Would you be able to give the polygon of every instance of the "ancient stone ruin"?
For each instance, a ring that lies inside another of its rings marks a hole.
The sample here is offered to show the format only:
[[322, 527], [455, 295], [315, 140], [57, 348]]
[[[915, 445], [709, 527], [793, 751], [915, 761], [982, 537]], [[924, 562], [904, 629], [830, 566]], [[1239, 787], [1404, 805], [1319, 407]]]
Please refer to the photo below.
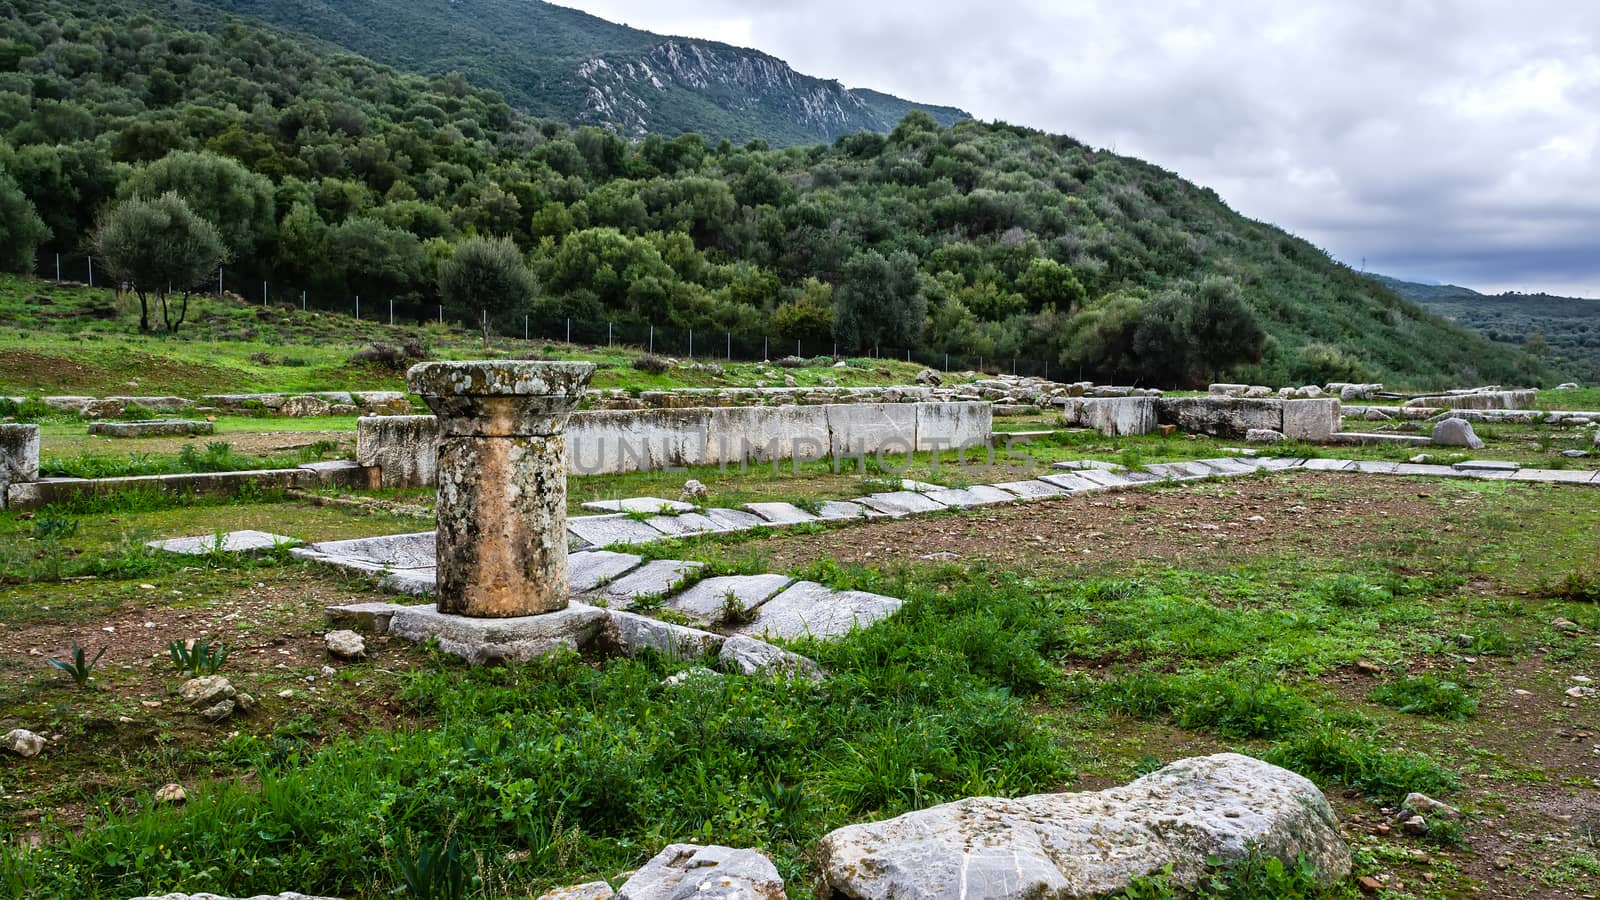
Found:
[[507, 618], [557, 611], [567, 607], [566, 452], [563, 429], [595, 368], [588, 363], [508, 362], [423, 363], [409, 370], [408, 384], [437, 415], [440, 432], [437, 453], [437, 602], [440, 613], [489, 618]]

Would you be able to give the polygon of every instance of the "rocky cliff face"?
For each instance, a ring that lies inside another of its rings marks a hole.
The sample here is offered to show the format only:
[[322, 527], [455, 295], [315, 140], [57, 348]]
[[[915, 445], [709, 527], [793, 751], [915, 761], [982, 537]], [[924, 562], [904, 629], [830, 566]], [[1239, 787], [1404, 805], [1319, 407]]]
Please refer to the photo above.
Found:
[[[643, 53], [598, 55], [578, 63], [573, 74], [574, 83], [583, 90], [584, 108], [578, 115], [579, 122], [616, 127], [631, 136], [674, 131], [678, 108], [690, 99], [709, 100], [720, 111], [755, 122], [771, 122], [774, 129], [811, 133], [818, 140], [863, 130], [886, 131], [898, 121], [898, 110], [881, 110], [874, 94], [849, 90], [838, 82], [802, 75], [782, 60], [757, 52], [722, 45], [675, 39], [662, 42]], [[923, 107], [944, 125], [969, 117], [960, 110], [946, 107]]]

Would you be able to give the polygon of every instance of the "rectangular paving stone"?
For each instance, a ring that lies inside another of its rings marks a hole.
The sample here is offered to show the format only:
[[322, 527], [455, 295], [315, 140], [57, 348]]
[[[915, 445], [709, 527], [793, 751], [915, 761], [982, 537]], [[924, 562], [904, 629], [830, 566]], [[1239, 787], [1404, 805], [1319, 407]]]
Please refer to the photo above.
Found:
[[1349, 470], [1370, 474], [1380, 474], [1391, 475], [1396, 473], [1399, 463], [1391, 461], [1357, 460]]
[[1403, 463], [1396, 466], [1392, 474], [1407, 476], [1459, 477], [1461, 473], [1446, 465]]
[[1105, 486], [1087, 478], [1083, 471], [1069, 473], [1065, 472], [1048, 474], [1040, 476], [1039, 480], [1069, 492], [1090, 492], [1103, 490]]
[[672, 599], [669, 604], [670, 608], [707, 625], [717, 625], [731, 603], [746, 612], [766, 602], [792, 584], [794, 580], [788, 576], [771, 574], [752, 576], [725, 576], [708, 578], [696, 583]]
[[743, 508], [765, 520], [769, 524], [779, 525], [804, 523], [816, 521], [817, 517], [792, 504], [783, 502], [759, 502], [743, 504]]
[[1257, 462], [1260, 469], [1266, 471], [1282, 471], [1304, 467], [1305, 458], [1259, 458]]
[[646, 522], [637, 520], [623, 514], [610, 514], [597, 516], [573, 517], [568, 520], [568, 529], [570, 533], [596, 547], [604, 547], [614, 544], [628, 544], [645, 543], [663, 539], [666, 535]]
[[320, 542], [291, 550], [292, 556], [352, 570], [366, 572], [387, 572], [393, 570], [424, 569], [432, 570], [436, 564], [436, 533], [431, 531], [336, 541]]
[[240, 530], [216, 535], [209, 535], [150, 541], [145, 545], [151, 548], [177, 554], [192, 555], [205, 555], [212, 552], [245, 553], [259, 553], [282, 546], [299, 545], [298, 539], [256, 530]]
[[1352, 465], [1352, 461], [1343, 459], [1312, 458], [1307, 460], [1302, 468], [1312, 471], [1348, 471]]
[[659, 515], [646, 520], [648, 524], [669, 536], [689, 536], [720, 531], [724, 530], [706, 515], [694, 511], [677, 515]]
[[1069, 471], [1094, 470], [1118, 472], [1124, 471], [1125, 467], [1120, 464], [1097, 460], [1086, 459], [1082, 460], [1075, 460], [1059, 461], [1052, 464], [1053, 469]]
[[1537, 469], [1522, 469], [1511, 476], [1512, 480], [1549, 483], [1586, 484], [1600, 484], [1600, 472], [1589, 470], [1559, 470]]
[[681, 512], [688, 512], [696, 509], [695, 505], [679, 501], [650, 497], [639, 497], [626, 499], [590, 501], [582, 503], [582, 508], [602, 512], [629, 513], [660, 513], [664, 511]]
[[[1018, 481], [993, 484], [993, 487], [1015, 495], [1023, 500], [1041, 499], [1064, 496], [1068, 495], [1071, 491], [1042, 479]], [[1045, 478], [1053, 478], [1062, 476], [1045, 476]]]
[[1256, 471], [1256, 467], [1248, 461], [1236, 458], [1211, 458], [1196, 461], [1211, 468], [1223, 476], [1236, 476], [1250, 474]]
[[751, 623], [738, 629], [736, 633], [757, 638], [797, 639], [807, 637], [829, 640], [844, 636], [854, 629], [867, 627], [893, 614], [903, 605], [903, 600], [859, 591], [836, 591], [814, 582], [800, 581], [756, 609], [756, 617]]
[[744, 511], [719, 508], [710, 508], [705, 511], [705, 515], [723, 531], [741, 531], [770, 524], [766, 520], [752, 513]]
[[892, 516], [902, 516], [944, 510], [946, 506], [931, 499], [927, 495], [913, 491], [873, 493], [855, 501], [867, 507]]
[[1132, 486], [1140, 482], [1121, 473], [1099, 470], [1084, 470], [1077, 473], [1077, 477], [1102, 487], [1109, 488], [1120, 488]]
[[947, 507], [958, 508], [966, 508], [1014, 502], [1016, 498], [1005, 491], [986, 485], [976, 485], [966, 489], [944, 489], [928, 492], [927, 497]]
[[842, 521], [873, 518], [882, 518], [883, 514], [857, 503], [849, 501], [823, 501], [820, 506], [817, 514], [819, 519], [827, 521]]
[[1454, 463], [1451, 467], [1457, 471], [1470, 472], [1515, 472], [1521, 469], [1521, 465], [1515, 462], [1491, 460], [1469, 460]]
[[568, 579], [570, 593], [585, 593], [593, 590], [602, 583], [613, 580], [636, 568], [644, 561], [636, 555], [604, 550], [594, 550], [568, 554]]
[[665, 560], [652, 560], [627, 574], [585, 593], [604, 598], [612, 609], [629, 609], [642, 600], [665, 597], [673, 592], [705, 564], [697, 561]]

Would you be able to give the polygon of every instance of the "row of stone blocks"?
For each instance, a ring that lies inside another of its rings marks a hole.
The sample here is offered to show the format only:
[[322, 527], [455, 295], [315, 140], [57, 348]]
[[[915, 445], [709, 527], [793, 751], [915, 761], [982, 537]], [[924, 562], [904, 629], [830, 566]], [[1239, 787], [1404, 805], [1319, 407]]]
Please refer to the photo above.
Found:
[[[701, 407], [684, 409], [580, 411], [572, 414], [565, 432], [568, 471], [577, 474], [614, 474], [676, 467], [757, 464], [778, 460], [836, 458], [971, 448], [986, 445], [992, 429], [992, 406], [984, 402], [954, 403], [870, 403], [767, 407]], [[374, 470], [374, 487], [422, 486], [435, 483], [438, 430], [434, 416], [364, 417], [358, 421], [357, 462]]]
[[1063, 406], [1064, 424], [1092, 428], [1110, 436], [1150, 434], [1163, 424], [1173, 425], [1184, 432], [1242, 439], [1252, 430], [1268, 430], [1282, 433], [1289, 440], [1321, 442], [1340, 430], [1341, 416], [1340, 400], [1328, 398], [1292, 400], [1238, 398], [1223, 396], [1171, 398], [1132, 397], [1128, 398], [1073, 399]]

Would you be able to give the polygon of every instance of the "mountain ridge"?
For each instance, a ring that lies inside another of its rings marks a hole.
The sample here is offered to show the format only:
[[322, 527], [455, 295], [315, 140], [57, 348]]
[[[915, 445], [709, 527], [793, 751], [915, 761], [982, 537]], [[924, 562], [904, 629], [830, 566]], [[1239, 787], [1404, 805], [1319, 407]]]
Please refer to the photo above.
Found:
[[775, 146], [825, 142], [856, 131], [888, 132], [908, 111], [921, 108], [945, 126], [972, 116], [957, 108], [911, 101], [870, 89], [848, 88], [836, 80], [803, 74], [773, 54], [714, 41], [653, 33], [538, 0], [198, 0], [205, 6], [318, 38], [380, 62], [428, 76], [460, 70], [472, 83], [498, 91], [511, 105], [531, 114], [572, 124], [609, 126], [634, 139], [655, 133], [668, 137], [691, 132], [740, 143], [762, 139]]

